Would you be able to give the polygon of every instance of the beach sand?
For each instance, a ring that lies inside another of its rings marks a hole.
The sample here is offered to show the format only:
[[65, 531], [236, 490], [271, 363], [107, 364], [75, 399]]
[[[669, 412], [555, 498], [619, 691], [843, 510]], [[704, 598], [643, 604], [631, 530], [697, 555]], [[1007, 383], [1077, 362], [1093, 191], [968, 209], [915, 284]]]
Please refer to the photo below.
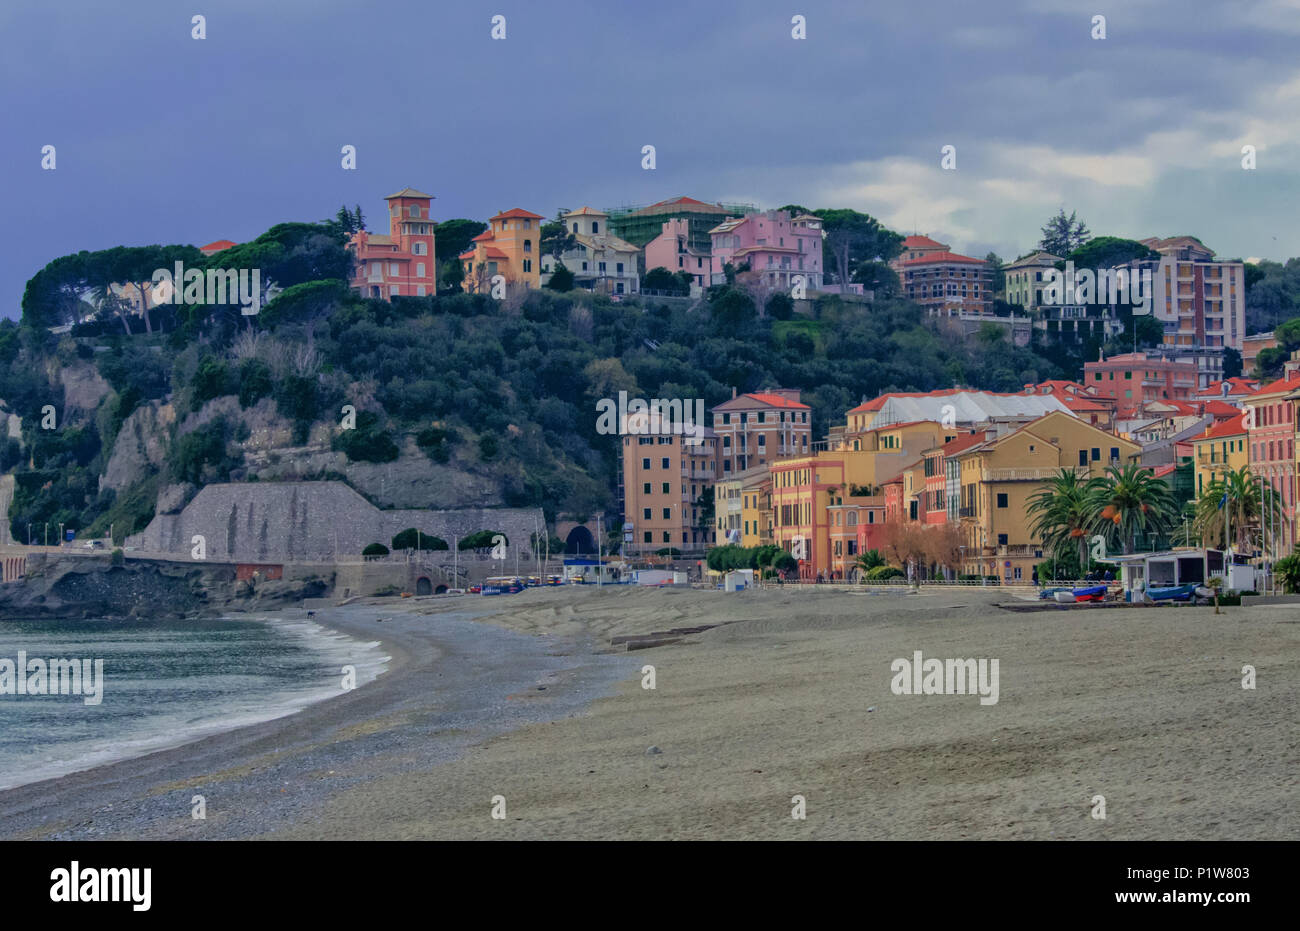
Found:
[[[815, 589], [744, 592], [570, 587], [492, 599], [430, 599], [332, 609], [318, 619], [343, 631], [385, 642], [394, 667], [373, 683], [292, 716], [152, 756], [0, 793], [0, 836], [327, 839], [585, 838], [596, 839], [1292, 839], [1300, 826], [1296, 761], [1300, 756], [1300, 610], [1295, 606], [1234, 608], [1058, 609], [1020, 613], [997, 607], [1008, 595], [977, 589], [872, 594]], [[890, 663], [920, 650], [925, 657], [999, 659], [999, 701], [984, 706], [977, 695], [894, 695]], [[707, 624], [721, 625], [667, 645], [625, 652], [610, 639]], [[188, 803], [195, 792], [206, 795], [208, 819], [191, 820]], [[1257, 689], [1241, 688], [1245, 663], [1257, 669]], [[790, 817], [796, 794], [806, 799], [806, 819]], [[641, 668], [653, 664], [656, 688], [643, 689]], [[1091, 817], [1097, 795], [1105, 797], [1105, 820]], [[505, 819], [491, 817], [496, 796], [505, 797]]]

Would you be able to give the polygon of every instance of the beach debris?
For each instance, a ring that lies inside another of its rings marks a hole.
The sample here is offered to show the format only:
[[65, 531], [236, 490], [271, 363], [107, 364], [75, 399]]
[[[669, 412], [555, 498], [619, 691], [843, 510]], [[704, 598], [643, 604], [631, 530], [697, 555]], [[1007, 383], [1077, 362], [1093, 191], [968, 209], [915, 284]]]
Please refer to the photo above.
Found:
[[869, 713], [874, 712], [877, 710], [875, 706], [872, 706], [867, 708], [867, 712]]
[[648, 747], [646, 751], [646, 755], [657, 755], [663, 752], [658, 746], [653, 745]]

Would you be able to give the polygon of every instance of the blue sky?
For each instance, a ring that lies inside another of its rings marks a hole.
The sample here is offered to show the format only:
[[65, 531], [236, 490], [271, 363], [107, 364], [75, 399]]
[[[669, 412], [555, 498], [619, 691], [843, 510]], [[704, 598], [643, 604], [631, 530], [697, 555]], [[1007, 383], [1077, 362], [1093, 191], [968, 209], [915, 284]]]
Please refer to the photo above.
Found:
[[[17, 317], [25, 280], [59, 254], [114, 246], [252, 238], [277, 221], [320, 219], [359, 202], [374, 228], [382, 226], [383, 196], [408, 185], [434, 193], [434, 218], [483, 217], [517, 205], [550, 216], [560, 207], [646, 203], [681, 193], [710, 200], [859, 208], [901, 231], [933, 235], [968, 254], [1013, 257], [1033, 248], [1043, 221], [1060, 207], [1078, 211], [1094, 233], [1134, 237], [1196, 234], [1221, 256], [1283, 259], [1300, 253], [1300, 61], [1300, 0], [1129, 0], [884, 3], [876, 0], [618, 3], [505, 0], [368, 4], [330, 0], [132, 0], [128, 3], [8, 0], [0, 8], [1, 183], [10, 212], [6, 247], [0, 254], [0, 315]], [[1241, 170], [1241, 146], [1257, 146], [1258, 170]], [[358, 170], [342, 171], [340, 148], [357, 146]], [[957, 146], [957, 170], [939, 169], [943, 145]], [[57, 170], [41, 170], [41, 147], [56, 145]], [[207, 39], [191, 39], [192, 14], [206, 15]], [[506, 40], [489, 38], [494, 13], [506, 16]], [[657, 148], [657, 169], [641, 169], [641, 146]], [[791, 39], [793, 15], [806, 16], [807, 40]], [[1090, 38], [1095, 14], [1107, 16], [1105, 41]]]

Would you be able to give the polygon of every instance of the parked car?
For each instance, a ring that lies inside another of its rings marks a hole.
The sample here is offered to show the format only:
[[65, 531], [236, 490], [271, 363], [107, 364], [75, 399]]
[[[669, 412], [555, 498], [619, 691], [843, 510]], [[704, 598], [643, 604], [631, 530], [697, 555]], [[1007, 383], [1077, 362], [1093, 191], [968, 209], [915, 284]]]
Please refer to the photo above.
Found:
[[482, 589], [482, 585], [476, 584], [469, 587], [468, 592], [474, 594], [480, 594]]
[[101, 540], [89, 540], [84, 543], [82, 547], [89, 549], [97, 549], [102, 548], [103, 544]]

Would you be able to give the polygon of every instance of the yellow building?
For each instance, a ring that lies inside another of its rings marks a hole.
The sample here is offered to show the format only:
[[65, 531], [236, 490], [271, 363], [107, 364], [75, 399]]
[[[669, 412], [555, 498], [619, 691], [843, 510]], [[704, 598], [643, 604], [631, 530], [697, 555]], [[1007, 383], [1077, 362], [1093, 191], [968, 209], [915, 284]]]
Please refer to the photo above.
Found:
[[1034, 539], [1029, 530], [1032, 521], [1027, 508], [1032, 497], [1063, 468], [1073, 469], [1082, 477], [1101, 476], [1107, 467], [1124, 465], [1139, 456], [1141, 446], [1085, 423], [1070, 415], [1056, 411], [1003, 436], [989, 435], [988, 439], [953, 455], [945, 462], [950, 490], [958, 495], [958, 516], [968, 539], [963, 572], [999, 576], [1004, 583], [1029, 582], [1033, 565], [1043, 557], [1041, 542]]
[[[921, 451], [955, 437], [957, 430], [928, 420], [870, 430], [858, 438], [860, 449], [842, 448], [770, 463], [771, 485], [772, 541], [791, 552], [800, 539], [804, 550], [804, 563], [800, 568], [801, 578], [812, 579], [837, 567], [833, 542], [834, 536], [846, 534], [833, 522], [848, 520], [843, 506], [853, 505], [854, 519], [883, 512], [885, 505], [880, 487], [917, 459]], [[846, 561], [851, 554], [841, 545], [840, 558]]]
[[731, 543], [747, 547], [754, 547], [772, 542], [770, 499], [770, 478], [767, 465], [763, 464], [719, 480], [714, 484], [715, 546]]
[[1216, 478], [1220, 478], [1227, 472], [1234, 472], [1249, 465], [1248, 432], [1244, 425], [1245, 414], [1241, 414], [1227, 420], [1207, 430], [1205, 434], [1191, 441], [1194, 451], [1195, 492], [1198, 499]]
[[[500, 296], [539, 288], [541, 271], [541, 227], [544, 217], [518, 208], [490, 217], [488, 230], [473, 239], [473, 248], [459, 256], [464, 268], [463, 286], [467, 292]], [[493, 294], [495, 276], [501, 276], [506, 286], [504, 294]]]

